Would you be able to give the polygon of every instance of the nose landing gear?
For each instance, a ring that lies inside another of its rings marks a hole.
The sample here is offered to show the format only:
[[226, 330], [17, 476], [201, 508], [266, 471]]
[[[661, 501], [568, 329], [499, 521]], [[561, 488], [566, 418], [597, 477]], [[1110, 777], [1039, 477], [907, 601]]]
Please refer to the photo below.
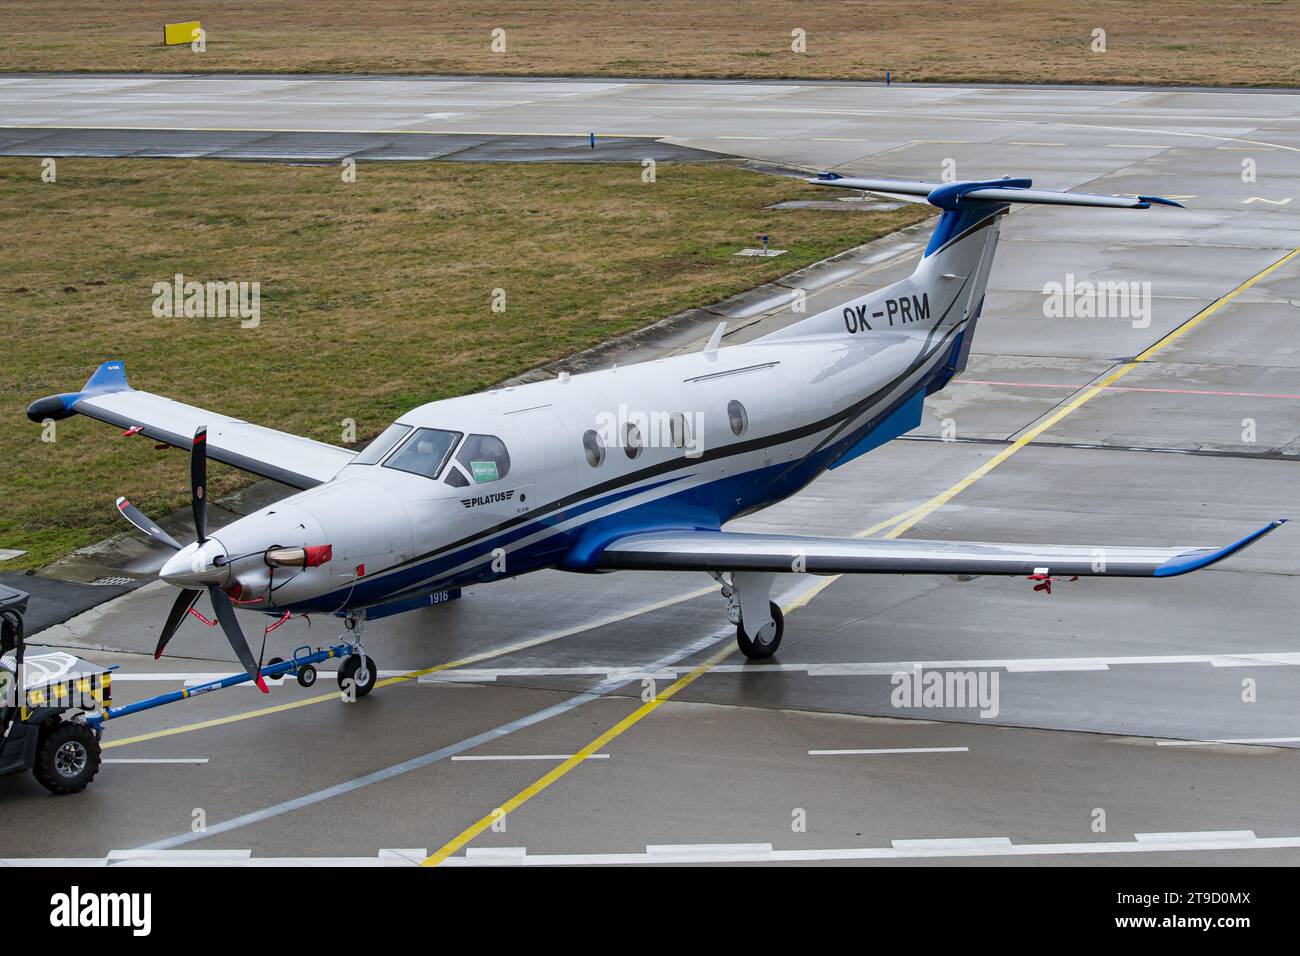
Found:
[[367, 695], [374, 688], [377, 677], [377, 669], [374, 660], [365, 654], [361, 639], [365, 621], [365, 611], [361, 610], [350, 614], [345, 619], [345, 628], [351, 635], [344, 634], [344, 638], [353, 648], [352, 652], [342, 663], [338, 672], [337, 678], [340, 689], [346, 694], [355, 695], [350, 699], [358, 699]]

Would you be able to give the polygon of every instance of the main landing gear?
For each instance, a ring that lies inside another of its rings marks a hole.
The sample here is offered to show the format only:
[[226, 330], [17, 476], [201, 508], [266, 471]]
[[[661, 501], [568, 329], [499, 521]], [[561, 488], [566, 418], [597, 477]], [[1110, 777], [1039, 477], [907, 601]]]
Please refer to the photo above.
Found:
[[784, 628], [783, 616], [780, 606], [768, 599], [775, 576], [769, 573], [747, 572], [733, 572], [729, 574], [716, 572], [712, 575], [719, 581], [723, 597], [728, 599], [728, 621], [736, 625], [737, 643], [740, 650], [748, 659], [764, 659], [772, 656], [781, 644]]

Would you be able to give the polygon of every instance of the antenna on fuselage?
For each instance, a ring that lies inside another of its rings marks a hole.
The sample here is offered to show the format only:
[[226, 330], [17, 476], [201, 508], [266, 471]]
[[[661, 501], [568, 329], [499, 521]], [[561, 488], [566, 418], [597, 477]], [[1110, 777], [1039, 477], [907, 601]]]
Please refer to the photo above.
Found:
[[704, 355], [712, 355], [716, 353], [726, 328], [727, 324], [724, 320], [718, 324], [709, 339], [703, 351]]

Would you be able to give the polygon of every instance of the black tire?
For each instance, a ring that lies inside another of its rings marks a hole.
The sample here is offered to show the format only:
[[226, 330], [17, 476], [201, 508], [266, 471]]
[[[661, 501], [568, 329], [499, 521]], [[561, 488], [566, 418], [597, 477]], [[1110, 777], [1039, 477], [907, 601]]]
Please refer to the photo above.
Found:
[[782, 640], [784, 627], [783, 615], [779, 606], [773, 602], [769, 602], [770, 613], [775, 626], [775, 631], [771, 640], [764, 642], [752, 638], [746, 633], [743, 620], [737, 627], [737, 642], [740, 650], [749, 659], [764, 659], [772, 656], [778, 648]]
[[306, 664], [298, 667], [297, 674], [297, 680], [300, 685], [305, 688], [311, 688], [316, 682], [318, 674], [316, 668], [312, 665]]
[[367, 695], [373, 688], [376, 682], [377, 672], [374, 661], [369, 656], [365, 656], [365, 668], [368, 678], [364, 681], [358, 680], [357, 675], [361, 668], [361, 655], [354, 653], [347, 657], [342, 664], [338, 672], [338, 681], [340, 689], [344, 689], [344, 682], [350, 680], [354, 683], [355, 693], [358, 699]]
[[[279, 657], [273, 657], [263, 665], [263, 669], [272, 667], [276, 665], [284, 663], [284, 659]], [[276, 680], [281, 680], [285, 675], [283, 673], [267, 679]]]
[[75, 721], [63, 721], [42, 730], [33, 769], [36, 780], [54, 794], [69, 794], [84, 790], [97, 774], [101, 763], [100, 743], [96, 735], [86, 724]]

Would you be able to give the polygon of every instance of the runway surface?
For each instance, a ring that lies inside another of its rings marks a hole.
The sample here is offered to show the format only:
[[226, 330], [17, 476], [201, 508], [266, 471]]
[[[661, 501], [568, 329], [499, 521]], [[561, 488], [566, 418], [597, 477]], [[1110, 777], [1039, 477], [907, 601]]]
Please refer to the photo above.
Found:
[[[690, 575], [547, 573], [472, 589], [458, 603], [371, 624], [366, 647], [390, 682], [358, 704], [341, 703], [328, 676], [314, 688], [236, 689], [109, 724], [107, 757], [116, 761], [83, 796], [50, 800], [29, 777], [0, 780], [7, 822], [0, 858], [128, 862], [156, 857], [237, 864], [286, 859], [400, 865], [429, 858], [449, 865], [679, 862], [1294, 863], [1300, 860], [1300, 820], [1291, 798], [1300, 765], [1300, 599], [1294, 524], [1214, 569], [1171, 581], [1084, 580], [1036, 594], [1025, 580], [873, 577], [781, 580], [787, 636], [773, 662], [743, 663], [712, 582]], [[1205, 91], [853, 86], [848, 84], [276, 78], [0, 77], [0, 128], [114, 129], [145, 143], [153, 132], [302, 134], [344, 150], [354, 135], [448, 137], [606, 136], [846, 173], [939, 179], [948, 160], [960, 179], [1029, 175], [1042, 187], [1173, 196], [1189, 208], [1138, 211], [1027, 209], [1008, 216], [968, 372], [929, 402], [923, 426], [736, 527], [818, 534], [886, 533], [901, 526], [910, 537], [1110, 543], [1223, 544], [1279, 515], [1296, 517], [1300, 390], [1300, 214], [1300, 94]], [[118, 664], [117, 701], [137, 699], [229, 667], [225, 643], [195, 621], [159, 663], [148, 657], [172, 594], [154, 583], [42, 633], [39, 639]], [[633, 358], [699, 346], [721, 315], [741, 341], [788, 322], [789, 286], [806, 287], [812, 311], [910, 273], [928, 230], [924, 225], [709, 311], [628, 350]], [[1149, 283], [1149, 317], [1045, 318], [1043, 285], [1073, 279]], [[895, 707], [893, 674], [921, 669], [997, 677], [997, 707]], [[332, 621], [292, 621], [274, 635], [274, 653], [335, 636]]]

